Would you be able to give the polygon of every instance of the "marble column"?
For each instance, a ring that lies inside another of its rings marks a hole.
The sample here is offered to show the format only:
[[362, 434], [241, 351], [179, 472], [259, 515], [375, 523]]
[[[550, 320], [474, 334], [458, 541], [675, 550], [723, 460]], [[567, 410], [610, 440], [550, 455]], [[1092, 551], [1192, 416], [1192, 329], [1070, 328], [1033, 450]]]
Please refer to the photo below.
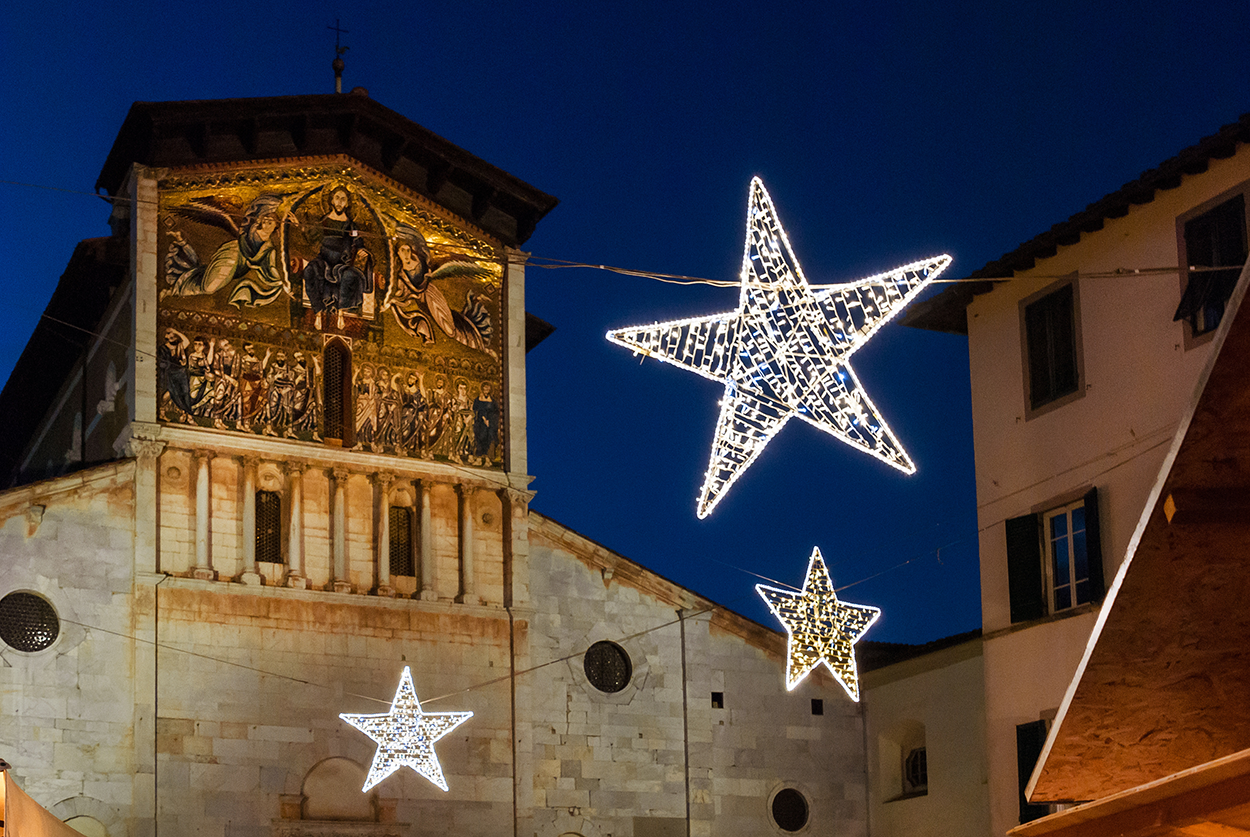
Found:
[[375, 558], [377, 585], [374, 592], [379, 596], [390, 597], [395, 596], [395, 589], [391, 586], [390, 571], [390, 532], [389, 497], [390, 487], [395, 478], [391, 473], [378, 473], [373, 476], [373, 480], [377, 494], [375, 530]]
[[330, 471], [333, 477], [333, 490], [331, 507], [332, 527], [331, 543], [332, 561], [332, 577], [325, 589], [341, 593], [352, 593], [352, 587], [348, 578], [346, 525], [347, 517], [347, 487], [350, 474], [347, 469], [335, 468]]
[[306, 588], [308, 583], [305, 568], [303, 544], [302, 491], [302, 476], [306, 467], [305, 463], [288, 461], [285, 466], [288, 477], [289, 510], [288, 547], [288, 568], [284, 586], [302, 589]]
[[256, 494], [257, 472], [259, 461], [257, 457], [246, 456], [242, 458], [243, 468], [243, 478], [241, 504], [243, 570], [238, 577], [238, 581], [245, 584], [258, 585], [263, 582], [257, 570], [256, 561]]
[[473, 500], [476, 489], [470, 485], [456, 484], [459, 512], [459, 542], [460, 592], [455, 601], [480, 605], [481, 601], [475, 591], [475, 550]]
[[196, 450], [193, 454], [196, 468], [195, 487], [195, 563], [191, 577], [204, 580], [215, 580], [217, 575], [211, 565], [211, 475], [210, 464], [214, 454], [206, 450]]
[[438, 600], [437, 579], [437, 568], [433, 549], [431, 499], [432, 483], [428, 480], [419, 480], [418, 492], [419, 535], [420, 549], [419, 555], [420, 563], [420, 576], [421, 580], [419, 594], [420, 600], [433, 601]]

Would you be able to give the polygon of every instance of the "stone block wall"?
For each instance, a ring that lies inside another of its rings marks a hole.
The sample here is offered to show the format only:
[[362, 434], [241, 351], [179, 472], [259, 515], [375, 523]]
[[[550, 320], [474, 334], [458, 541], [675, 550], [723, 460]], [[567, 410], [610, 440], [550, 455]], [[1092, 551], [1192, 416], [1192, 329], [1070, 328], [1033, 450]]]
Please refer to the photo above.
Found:
[[0, 500], [0, 598], [15, 592], [31, 592], [51, 604], [59, 620], [59, 634], [47, 649], [25, 653], [0, 642], [0, 752], [12, 764], [14, 777], [38, 802], [69, 814], [90, 812], [131, 834], [136, 832], [136, 807], [142, 808], [141, 743], [135, 738], [135, 645], [132, 639], [134, 527], [133, 462], [122, 462], [38, 483], [5, 493]]
[[[782, 834], [769, 814], [772, 797], [785, 787], [800, 791], [810, 808], [805, 834], [867, 835], [867, 794], [861, 710], [829, 675], [817, 672], [789, 693], [785, 686], [785, 638], [709, 603], [547, 520], [531, 515], [532, 664], [560, 660], [529, 675], [533, 692], [534, 789], [531, 832], [539, 837], [569, 833], [622, 836], [678, 833], [704, 836]], [[602, 639], [618, 644], [627, 654], [634, 670], [628, 686], [616, 693], [600, 692], [586, 677], [583, 652]]]
[[409, 835], [510, 834], [512, 817], [511, 711], [507, 678], [509, 663], [509, 629], [506, 614], [497, 608], [344, 596], [316, 591], [248, 587], [177, 578], [160, 589], [158, 601], [158, 810], [163, 833], [253, 837], [268, 835], [285, 799], [306, 800], [304, 778], [326, 758], [347, 758], [367, 770], [376, 748], [372, 740], [337, 717], [340, 712], [386, 713], [405, 665], [409, 667], [424, 711], [473, 711], [473, 717], [435, 746], [450, 789], [446, 793], [406, 768], [384, 781], [376, 792], [395, 801], [395, 816]]

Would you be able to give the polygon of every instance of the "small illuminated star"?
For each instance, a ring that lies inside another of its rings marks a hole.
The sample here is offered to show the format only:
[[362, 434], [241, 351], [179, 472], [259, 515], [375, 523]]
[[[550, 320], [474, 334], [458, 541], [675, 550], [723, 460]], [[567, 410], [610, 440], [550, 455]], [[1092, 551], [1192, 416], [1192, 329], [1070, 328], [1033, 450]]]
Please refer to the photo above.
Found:
[[381, 714], [340, 714], [340, 718], [371, 737], [378, 745], [362, 792], [367, 791], [401, 767], [408, 766], [446, 792], [448, 788], [433, 744], [472, 716], [472, 712], [426, 713], [422, 711], [413, 684], [409, 668], [405, 667], [389, 712]]
[[824, 663], [854, 701], [859, 701], [859, 680], [853, 646], [882, 613], [877, 607], [839, 602], [819, 549], [814, 547], [802, 591], [797, 593], [760, 584], [756, 584], [757, 591], [784, 626], [789, 636], [787, 650], [787, 689], [792, 690], [820, 663]]
[[937, 256], [845, 285], [809, 286], [762, 182], [756, 177], [751, 181], [739, 308], [733, 312], [615, 330], [606, 334], [608, 340], [725, 384], [709, 465], [697, 505], [698, 518], [705, 518], [731, 486], [791, 417], [799, 418], [911, 475], [916, 467], [861, 386], [849, 363], [851, 355], [952, 262], [948, 255]]

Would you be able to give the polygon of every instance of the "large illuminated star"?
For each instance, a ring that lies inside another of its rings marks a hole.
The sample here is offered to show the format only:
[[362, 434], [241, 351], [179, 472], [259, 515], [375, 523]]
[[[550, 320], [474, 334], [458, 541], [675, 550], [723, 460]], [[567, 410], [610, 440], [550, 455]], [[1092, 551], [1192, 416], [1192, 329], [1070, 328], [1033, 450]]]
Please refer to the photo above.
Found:
[[891, 271], [843, 285], [809, 286], [762, 182], [757, 177], [751, 181], [739, 308], [733, 312], [609, 331], [608, 340], [726, 384], [708, 466], [696, 513], [704, 519], [790, 417], [799, 418], [911, 475], [916, 467], [861, 386], [849, 363], [851, 355], [949, 265], [951, 257], [943, 255], [905, 265]]
[[822, 661], [855, 702], [859, 700], [859, 679], [853, 646], [882, 613], [877, 607], [839, 602], [819, 549], [814, 547], [802, 591], [797, 593], [760, 584], [756, 584], [757, 591], [784, 626], [789, 634], [787, 649], [787, 689], [792, 690]]
[[367, 778], [362, 790], [366, 792], [401, 767], [408, 766], [446, 792], [448, 787], [434, 749], [433, 744], [472, 716], [472, 712], [426, 713], [422, 711], [413, 684], [409, 668], [405, 667], [389, 712], [381, 714], [340, 714], [340, 718], [366, 734], [378, 744]]

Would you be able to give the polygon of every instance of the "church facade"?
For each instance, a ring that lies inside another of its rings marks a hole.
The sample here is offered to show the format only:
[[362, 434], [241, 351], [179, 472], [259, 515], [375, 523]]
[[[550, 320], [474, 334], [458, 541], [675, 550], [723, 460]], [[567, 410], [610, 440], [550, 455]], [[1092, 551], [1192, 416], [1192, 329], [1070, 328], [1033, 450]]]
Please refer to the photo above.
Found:
[[[524, 356], [545, 328], [524, 312], [524, 242], [556, 200], [359, 94], [134, 105], [98, 183], [113, 200], [112, 236], [82, 242], [2, 395], [0, 408], [21, 417], [0, 452], [12, 486], [0, 494], [0, 749], [29, 794], [86, 835], [506, 834], [599, 837], [761, 834], [867, 834], [863, 715], [830, 676], [818, 673], [790, 693], [785, 689], [785, 638], [670, 582], [528, 508]], [[362, 793], [378, 745], [338, 715], [386, 713], [406, 668], [424, 713], [473, 713], [432, 745], [436, 771], [399, 770]], [[58, 323], [91, 334], [77, 344], [60, 339]]]

